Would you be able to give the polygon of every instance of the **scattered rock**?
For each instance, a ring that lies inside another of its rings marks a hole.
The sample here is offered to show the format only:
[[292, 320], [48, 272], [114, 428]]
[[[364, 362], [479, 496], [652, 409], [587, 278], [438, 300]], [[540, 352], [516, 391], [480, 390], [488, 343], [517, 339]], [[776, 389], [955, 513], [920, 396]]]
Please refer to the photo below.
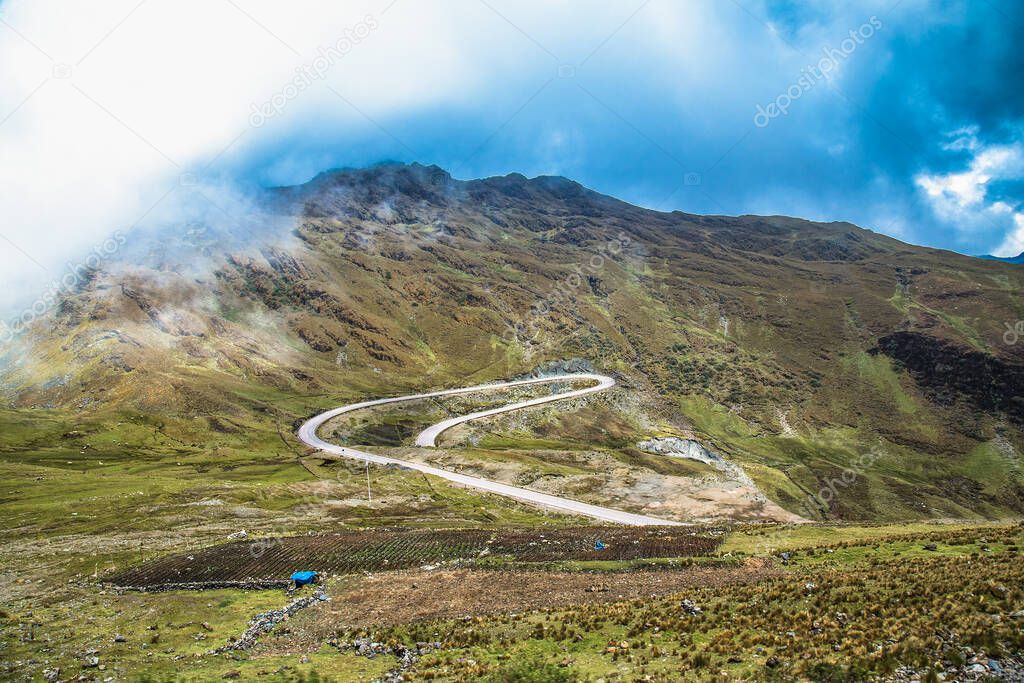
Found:
[[992, 680], [1011, 681], [1024, 681], [1024, 661], [1019, 657], [1011, 657], [1001, 660], [992, 659], [981, 653], [976, 654], [971, 648], [962, 648], [959, 654], [966, 663], [960, 666], [952, 665], [946, 660], [944, 669], [938, 661], [935, 669], [916, 670], [909, 666], [901, 666], [896, 669], [893, 677], [884, 679], [896, 683], [918, 683], [933, 673], [939, 681], [956, 681], [960, 683], [979, 683]]
[[927, 551], [937, 551], [937, 544], [933, 543], [928, 543], [923, 546], [923, 549]]
[[990, 593], [995, 597], [999, 599], [1004, 599], [1008, 594], [1008, 589], [1003, 585], [991, 585], [989, 588]]
[[692, 615], [698, 615], [702, 613], [702, 609], [695, 604], [689, 599], [684, 599], [680, 604], [681, 609], [686, 613]]
[[382, 654], [395, 656], [398, 660], [398, 666], [386, 673], [378, 680], [382, 683], [399, 683], [404, 680], [404, 675], [415, 663], [421, 655], [441, 649], [441, 642], [417, 642], [415, 647], [411, 648], [401, 645], [391, 647], [385, 644], [365, 639], [356, 639], [350, 643], [333, 641], [327, 641], [340, 651], [354, 650], [360, 656], [372, 658]]

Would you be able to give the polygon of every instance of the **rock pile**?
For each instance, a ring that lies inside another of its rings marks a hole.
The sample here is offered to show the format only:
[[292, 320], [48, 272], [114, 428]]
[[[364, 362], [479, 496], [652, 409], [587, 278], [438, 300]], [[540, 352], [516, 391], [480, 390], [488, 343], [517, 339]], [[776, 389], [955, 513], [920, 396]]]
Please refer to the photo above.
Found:
[[399, 683], [404, 680], [404, 674], [413, 666], [420, 656], [441, 648], [441, 642], [417, 642], [412, 648], [401, 644], [392, 646], [366, 638], [358, 638], [350, 642], [329, 641], [329, 644], [335, 647], [340, 651], [353, 651], [357, 654], [371, 659], [379, 655], [394, 655], [398, 660], [398, 666], [386, 673], [379, 679], [380, 683]]
[[293, 583], [288, 580], [265, 580], [248, 579], [236, 581], [230, 580], [191, 582], [175, 582], [156, 585], [113, 585], [116, 590], [136, 590], [141, 592], [150, 593], [185, 590], [212, 590], [226, 588], [249, 590], [286, 589]]
[[217, 654], [229, 651], [250, 649], [262, 634], [269, 632], [278, 624], [287, 620], [299, 611], [319, 602], [329, 600], [329, 598], [321, 588], [313, 595], [297, 599], [280, 609], [272, 610], [258, 614], [249, 620], [249, 625], [245, 632], [233, 642], [210, 651], [209, 654]]
[[[963, 653], [965, 660], [964, 664], [957, 666], [947, 662], [941, 670], [935, 671], [937, 680], [964, 683], [973, 683], [983, 681], [999, 681], [1024, 682], [1024, 661], [1019, 657], [998, 660], [987, 657], [983, 652], [976, 653], [967, 648]], [[905, 666], [897, 669], [892, 676], [884, 680], [894, 683], [919, 683], [929, 676], [929, 670], [919, 670]]]

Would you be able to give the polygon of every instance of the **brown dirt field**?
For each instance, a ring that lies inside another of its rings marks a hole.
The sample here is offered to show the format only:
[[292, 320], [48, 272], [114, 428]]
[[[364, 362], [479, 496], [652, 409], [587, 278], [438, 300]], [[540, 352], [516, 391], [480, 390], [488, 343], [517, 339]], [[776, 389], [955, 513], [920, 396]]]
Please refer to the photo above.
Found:
[[328, 586], [331, 600], [304, 611], [291, 621], [285, 634], [266, 639], [262, 647], [269, 651], [302, 649], [314, 650], [342, 629], [394, 625], [426, 620], [515, 612], [519, 613], [537, 609], [611, 602], [672, 594], [693, 587], [756, 582], [778, 574], [778, 570], [769, 559], [751, 559], [739, 567], [634, 570], [617, 572], [565, 572], [540, 570], [508, 571], [465, 569], [427, 571], [411, 570], [345, 578]]
[[[678, 558], [710, 554], [722, 543], [722, 529], [690, 527], [652, 527], [594, 526], [557, 529], [506, 529], [498, 531], [479, 529], [449, 530], [369, 530], [320, 535], [271, 538], [218, 544], [204, 549], [162, 557], [130, 568], [107, 578], [114, 586], [152, 588], [186, 584], [211, 586], [226, 582], [272, 581], [285, 583], [296, 568], [314, 569], [324, 575], [396, 570], [455, 561], [469, 562], [488, 555], [511, 557], [520, 562], [545, 562], [567, 560], [625, 560], [645, 558]], [[608, 546], [599, 552], [593, 548], [599, 538]]]

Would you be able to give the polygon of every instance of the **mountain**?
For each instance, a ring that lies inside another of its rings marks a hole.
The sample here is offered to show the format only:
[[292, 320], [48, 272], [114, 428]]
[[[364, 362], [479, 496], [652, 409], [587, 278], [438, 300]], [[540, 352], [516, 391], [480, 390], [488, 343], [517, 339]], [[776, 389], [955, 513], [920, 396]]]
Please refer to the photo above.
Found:
[[[11, 421], [44, 414], [83, 424], [121, 425], [127, 417], [192, 425], [190, 437], [174, 437], [197, 449], [210, 434], [249, 430], [298, 448], [290, 435], [298, 421], [344, 396], [382, 395], [517, 376], [543, 366], [580, 362], [618, 376], [623, 396], [595, 425], [561, 424], [564, 442], [600, 439], [620, 451], [646, 435], [693, 435], [741, 465], [772, 501], [803, 516], [864, 520], [1007, 515], [1024, 511], [1019, 453], [1024, 443], [1024, 345], [1008, 334], [1024, 315], [1024, 273], [1014, 266], [906, 244], [847, 223], [817, 223], [781, 216], [703, 216], [638, 208], [560, 177], [505, 176], [460, 182], [436, 166], [390, 164], [325, 172], [304, 185], [266, 190], [250, 220], [277, 227], [250, 244], [226, 243], [211, 225], [161, 237], [141, 233], [4, 351], [1, 381]], [[552, 425], [534, 425], [551, 437]]]
[[1001, 257], [990, 255], [984, 255], [979, 257], [979, 258], [991, 260], [995, 260], [1007, 263], [1020, 264], [1024, 264], [1024, 251], [1022, 253], [1012, 257]]

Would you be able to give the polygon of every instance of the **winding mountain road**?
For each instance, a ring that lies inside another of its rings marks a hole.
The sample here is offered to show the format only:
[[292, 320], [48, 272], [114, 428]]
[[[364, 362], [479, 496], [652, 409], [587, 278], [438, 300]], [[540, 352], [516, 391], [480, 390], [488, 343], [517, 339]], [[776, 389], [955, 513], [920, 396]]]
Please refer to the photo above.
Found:
[[567, 392], [545, 396], [451, 418], [430, 426], [416, 437], [416, 446], [433, 447], [438, 436], [444, 431], [458, 424], [485, 417], [603, 391], [615, 385], [615, 379], [604, 375], [588, 373], [576, 373], [497, 383], [366, 401], [347, 405], [324, 412], [305, 422], [298, 430], [298, 438], [306, 444], [323, 452], [347, 458], [386, 465], [396, 465], [435, 476], [466, 486], [565, 512], [583, 515], [604, 521], [629, 525], [678, 525], [682, 523], [589, 504], [578, 501], [505, 484], [480, 477], [460, 474], [421, 463], [382, 456], [326, 442], [317, 436], [318, 429], [330, 419], [355, 410], [394, 403], [537, 384], [587, 380], [595, 381], [595, 385]]

